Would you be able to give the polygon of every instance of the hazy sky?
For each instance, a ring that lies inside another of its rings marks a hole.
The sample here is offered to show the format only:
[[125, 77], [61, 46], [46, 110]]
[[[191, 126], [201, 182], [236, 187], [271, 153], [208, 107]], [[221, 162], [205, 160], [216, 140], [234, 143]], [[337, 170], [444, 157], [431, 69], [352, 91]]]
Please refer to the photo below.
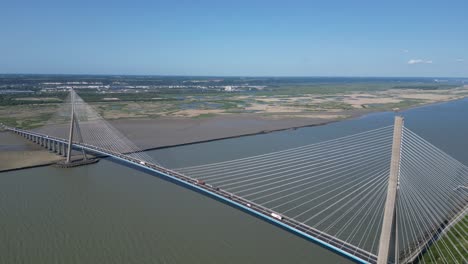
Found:
[[184, 75], [299, 76], [449, 76], [468, 77], [468, 1], [440, 0], [436, 1], [388, 0], [299, 1], [289, 0], [273, 1], [240, 0], [186, 1], [63, 1], [36, 1], [0, 1], [0, 73], [62, 73]]

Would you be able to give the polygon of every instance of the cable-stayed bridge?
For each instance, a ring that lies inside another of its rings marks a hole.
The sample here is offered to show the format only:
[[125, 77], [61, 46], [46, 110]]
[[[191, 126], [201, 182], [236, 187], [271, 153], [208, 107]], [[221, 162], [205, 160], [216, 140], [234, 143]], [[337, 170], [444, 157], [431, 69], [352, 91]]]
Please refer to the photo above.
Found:
[[144, 152], [102, 118], [97, 111], [87, 104], [72, 90], [69, 97], [45, 127], [32, 131], [5, 126], [4, 128], [35, 142], [56, 153], [67, 157], [68, 162], [73, 163], [71, 158], [72, 150], [107, 156], [120, 163], [150, 173], [218, 200], [249, 213], [360, 263], [417, 263], [427, 249], [426, 258], [436, 263], [466, 263], [468, 256], [467, 243], [468, 168], [406, 127], [402, 118], [398, 116], [393, 125], [313, 144], [255, 156], [203, 165], [171, 169], [163, 167], [152, 157]]

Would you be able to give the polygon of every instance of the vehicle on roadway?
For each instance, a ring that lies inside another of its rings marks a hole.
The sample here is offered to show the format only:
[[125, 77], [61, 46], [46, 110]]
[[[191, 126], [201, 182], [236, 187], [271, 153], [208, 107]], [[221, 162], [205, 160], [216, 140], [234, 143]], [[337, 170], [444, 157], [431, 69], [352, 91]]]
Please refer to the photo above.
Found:
[[198, 179], [197, 180], [197, 184], [204, 185], [205, 185], [205, 181]]
[[283, 219], [281, 215], [275, 213], [271, 213], [271, 216], [279, 220], [282, 220]]

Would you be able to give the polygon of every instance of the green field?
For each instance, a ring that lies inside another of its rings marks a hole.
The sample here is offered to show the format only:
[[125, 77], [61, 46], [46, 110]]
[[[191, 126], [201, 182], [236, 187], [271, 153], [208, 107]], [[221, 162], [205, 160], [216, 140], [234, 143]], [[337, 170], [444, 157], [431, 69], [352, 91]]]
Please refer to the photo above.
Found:
[[468, 252], [463, 249], [468, 249], [468, 216], [465, 216], [462, 220], [452, 227], [450, 229], [445, 235], [429, 248], [429, 250], [425, 253], [421, 262], [424, 263], [467, 263], [468, 257]]
[[[468, 95], [468, 88], [453, 83], [445, 84], [435, 83], [431, 80], [379, 80], [371, 78], [338, 79], [318, 78], [318, 80], [306, 78], [226, 78], [220, 81], [207, 77], [210, 89], [203, 89], [183, 85], [200, 79], [205, 83], [204, 78], [184, 77], [147, 78], [129, 77], [117, 80], [132, 85], [170, 84], [177, 88], [131, 89], [75, 89], [82, 99], [92, 105], [106, 119], [151, 119], [163, 117], [172, 118], [209, 118], [223, 114], [245, 114], [262, 116], [268, 118], [280, 117], [323, 118], [319, 114], [329, 114], [335, 120], [361, 113], [404, 109], [424, 104], [456, 99]], [[30, 129], [43, 125], [62, 103], [67, 101], [68, 92], [58, 90], [44, 91], [35, 86], [18, 88], [4, 86], [9, 89], [23, 90], [28, 93], [0, 93], [0, 122], [17, 127]], [[235, 92], [227, 92], [221, 89], [222, 85], [239, 85]], [[94, 79], [110, 85], [113, 77], [103, 78]], [[54, 80], [66, 81], [64, 76]], [[413, 95], [405, 97], [409, 93]]]

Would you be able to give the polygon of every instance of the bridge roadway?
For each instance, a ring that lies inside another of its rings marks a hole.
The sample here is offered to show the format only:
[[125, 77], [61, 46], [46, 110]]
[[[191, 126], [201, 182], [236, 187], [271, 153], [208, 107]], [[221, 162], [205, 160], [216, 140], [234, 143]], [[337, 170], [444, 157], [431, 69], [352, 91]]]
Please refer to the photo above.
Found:
[[[358, 263], [377, 263], [377, 256], [353, 245], [348, 243], [288, 217], [231, 193], [182, 174], [158, 165], [139, 160], [128, 155], [115, 152], [84, 143], [73, 143], [73, 147], [77, 149], [84, 149], [91, 152], [111, 157], [124, 162], [123, 164], [132, 165], [157, 174], [161, 178], [172, 181], [189, 188], [233, 206], [278, 226], [294, 234], [307, 239], [348, 258]], [[68, 144], [67, 140], [50, 136], [43, 134], [25, 130], [9, 127], [4, 128], [19, 134], [21, 133], [40, 137], [62, 143]]]

